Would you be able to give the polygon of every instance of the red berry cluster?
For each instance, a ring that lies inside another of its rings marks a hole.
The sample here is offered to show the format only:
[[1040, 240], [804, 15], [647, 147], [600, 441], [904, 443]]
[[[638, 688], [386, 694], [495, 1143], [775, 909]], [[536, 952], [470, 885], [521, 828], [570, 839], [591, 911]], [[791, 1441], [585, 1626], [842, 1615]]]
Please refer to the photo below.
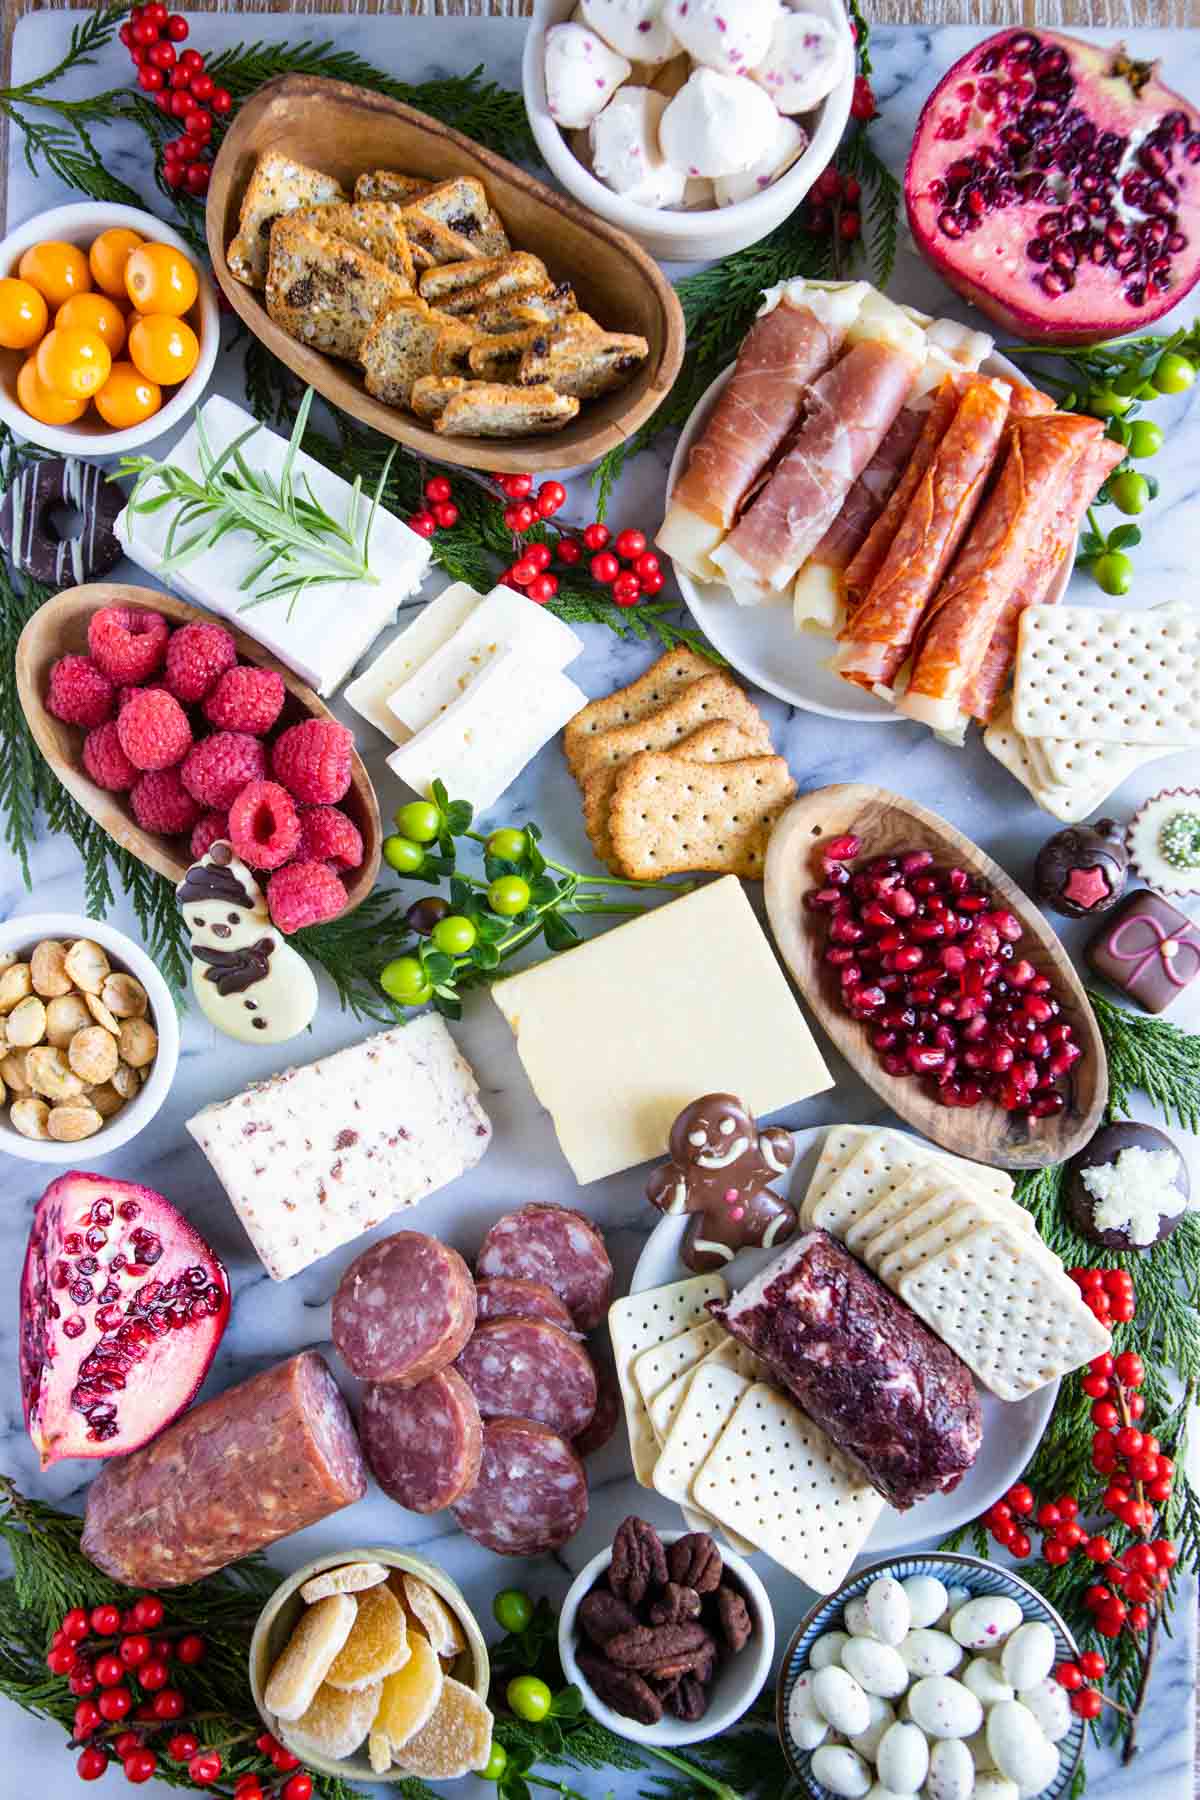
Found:
[[1085, 1682], [1102, 1680], [1106, 1672], [1106, 1661], [1098, 1651], [1088, 1651], [1081, 1654], [1077, 1661], [1058, 1664], [1053, 1671], [1054, 1678], [1070, 1695], [1071, 1709], [1084, 1720], [1093, 1720], [1098, 1717], [1105, 1703], [1105, 1698], [1099, 1689], [1086, 1686]]
[[1132, 1277], [1121, 1269], [1103, 1270], [1086, 1267], [1075, 1267], [1067, 1272], [1081, 1289], [1082, 1297], [1102, 1324], [1125, 1323], [1131, 1322], [1135, 1314], [1135, 1301]]
[[[612, 588], [612, 599], [619, 607], [632, 607], [644, 596], [656, 595], [665, 583], [658, 557], [648, 550], [644, 532], [630, 528], [613, 537], [608, 527], [600, 521], [592, 521], [577, 535], [561, 533], [554, 548], [540, 541], [523, 545], [515, 561], [502, 573], [501, 583], [520, 589], [539, 604], [546, 604], [558, 591], [558, 577], [548, 571], [555, 558], [568, 569], [579, 566], [587, 556], [590, 575], [600, 585]], [[532, 475], [519, 474], [502, 477], [499, 484], [508, 502], [504, 509], [504, 523], [518, 540], [540, 522], [548, 522], [566, 502], [566, 491], [559, 481], [544, 482], [534, 495]]]
[[458, 508], [453, 502], [451, 484], [447, 477], [435, 476], [426, 481], [423, 491], [427, 505], [409, 518], [407, 522], [410, 528], [419, 535], [428, 539], [440, 528], [448, 529], [457, 523], [459, 515]]
[[194, 49], [179, 52], [176, 47], [190, 35], [187, 20], [155, 0], [151, 3], [134, 6], [118, 34], [138, 71], [138, 85], [149, 94], [163, 113], [179, 122], [182, 134], [166, 143], [162, 176], [168, 185], [198, 196], [205, 194], [210, 181], [212, 165], [209, 149], [215, 115], [222, 116], [230, 112], [233, 100], [228, 90], [217, 86], [205, 67], [205, 58]]
[[857, 239], [861, 232], [861, 214], [858, 209], [862, 191], [860, 183], [853, 176], [843, 176], [832, 164], [819, 175], [808, 193], [807, 229], [814, 235], [827, 236], [834, 232], [847, 242]]

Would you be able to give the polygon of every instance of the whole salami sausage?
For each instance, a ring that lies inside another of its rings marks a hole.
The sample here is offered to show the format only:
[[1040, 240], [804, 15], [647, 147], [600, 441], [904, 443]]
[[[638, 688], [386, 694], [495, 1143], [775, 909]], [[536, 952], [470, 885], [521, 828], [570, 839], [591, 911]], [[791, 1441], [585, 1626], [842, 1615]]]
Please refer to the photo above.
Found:
[[614, 1272], [602, 1237], [591, 1221], [577, 1211], [555, 1205], [531, 1203], [497, 1221], [485, 1238], [475, 1265], [479, 1280], [510, 1276], [545, 1283], [564, 1301], [580, 1331], [591, 1331], [606, 1317], [611, 1297]]
[[482, 1428], [479, 1410], [468, 1385], [453, 1369], [444, 1369], [412, 1389], [390, 1384], [370, 1384], [365, 1391], [360, 1419], [363, 1450], [380, 1489], [405, 1508], [420, 1513], [433, 1513], [456, 1502], [470, 1492], [478, 1477], [482, 1448]]
[[469, 1269], [458, 1253], [429, 1235], [403, 1230], [377, 1242], [352, 1262], [344, 1274], [332, 1302], [332, 1339], [346, 1366], [360, 1379], [412, 1387], [452, 1363], [470, 1336], [476, 1321], [475, 1287]]
[[171, 1587], [194, 1582], [361, 1499], [367, 1488], [366, 1469], [348, 1410], [325, 1362], [314, 1352], [304, 1352], [189, 1410], [149, 1444], [127, 1456], [110, 1460], [88, 1490], [82, 1546], [89, 1559], [114, 1579], [130, 1587]]
[[500, 1318], [518, 1318], [541, 1319], [569, 1332], [575, 1329], [571, 1313], [555, 1292], [543, 1282], [504, 1276], [476, 1282], [477, 1324]]
[[481, 1415], [485, 1418], [505, 1416], [533, 1419], [570, 1439], [586, 1428], [595, 1414], [597, 1399], [596, 1375], [588, 1352], [573, 1338], [556, 1326], [538, 1319], [498, 1319], [478, 1327], [454, 1365], [473, 1393]]
[[482, 1546], [500, 1555], [525, 1556], [551, 1552], [566, 1543], [583, 1525], [588, 1511], [588, 1487], [583, 1465], [572, 1447], [548, 1428], [531, 1420], [503, 1418], [483, 1422], [483, 1450], [479, 1478], [472, 1492], [452, 1508], [458, 1526]]

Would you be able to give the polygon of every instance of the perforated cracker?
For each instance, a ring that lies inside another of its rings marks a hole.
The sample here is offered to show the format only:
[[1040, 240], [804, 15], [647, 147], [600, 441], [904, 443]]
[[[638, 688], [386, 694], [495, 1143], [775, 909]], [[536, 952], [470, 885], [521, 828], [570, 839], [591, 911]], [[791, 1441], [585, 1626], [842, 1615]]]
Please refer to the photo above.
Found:
[[954, 1350], [987, 1388], [1003, 1400], [1018, 1400], [1107, 1351], [1112, 1339], [1082, 1299], [1076, 1286], [1065, 1274], [1048, 1268], [1032, 1253], [1028, 1239], [1004, 1225], [985, 1224], [902, 1278], [897, 1286], [901, 1298]]
[[1027, 748], [1041, 787], [1050, 788], [1058, 786], [1090, 792], [1103, 791], [1103, 798], [1138, 768], [1170, 752], [1151, 746], [1122, 744], [1096, 739], [1078, 739], [1034, 737], [1027, 740]]
[[1011, 1194], [1012, 1180], [1001, 1172], [937, 1150], [902, 1132], [878, 1127], [869, 1132], [838, 1173], [814, 1199], [811, 1186], [801, 1209], [801, 1218], [807, 1227], [821, 1227], [840, 1239], [887, 1193], [917, 1174], [931, 1170], [978, 1191]]
[[728, 1298], [728, 1285], [720, 1274], [708, 1274], [622, 1297], [610, 1307], [608, 1322], [627, 1424], [635, 1477], [643, 1487], [652, 1487], [652, 1473], [659, 1454], [650, 1419], [633, 1375], [633, 1362], [638, 1355], [709, 1320], [705, 1304], [710, 1300]]
[[1066, 823], [1077, 822], [1089, 816], [1111, 791], [1106, 785], [1100, 793], [1093, 787], [1041, 786], [1029, 746], [1012, 723], [1011, 695], [1006, 695], [982, 736], [985, 747], [1030, 793], [1041, 808]]
[[860, 1124], [844, 1124], [829, 1127], [823, 1140], [814, 1171], [799, 1210], [801, 1222], [807, 1227], [811, 1224], [811, 1210], [815, 1208], [836, 1177], [870, 1135], [873, 1127]]
[[848, 1250], [875, 1268], [870, 1254], [873, 1242], [877, 1237], [903, 1222], [906, 1216], [937, 1195], [944, 1184], [940, 1177], [929, 1171], [919, 1171], [895, 1187], [888, 1190], [860, 1215], [846, 1231], [843, 1240]]
[[648, 1411], [652, 1399], [677, 1377], [697, 1366], [728, 1334], [716, 1320], [708, 1319], [703, 1323], [640, 1354], [634, 1360], [632, 1375]]
[[697, 652], [681, 645], [666, 653], [637, 681], [585, 706], [564, 728], [563, 749], [572, 773], [579, 776], [581, 754], [594, 738], [621, 725], [639, 721], [663, 707], [690, 685], [712, 673], [713, 664]]
[[978, 1226], [993, 1223], [1020, 1229], [1027, 1238], [1030, 1252], [1049, 1267], [1061, 1272], [1061, 1262], [1037, 1235], [1030, 1215], [1014, 1203], [1004, 1206], [997, 1202], [973, 1198], [959, 1191], [951, 1191], [950, 1203], [934, 1222], [872, 1265], [882, 1281], [894, 1289], [904, 1275], [940, 1254], [948, 1245], [960, 1241]]
[[671, 751], [648, 751], [631, 756], [616, 773], [607, 828], [620, 874], [633, 879], [652, 879], [670, 874], [701, 871], [736, 875], [746, 880], [763, 878], [770, 831], [797, 791], [785, 758], [763, 754], [714, 764], [692, 762]]
[[830, 1593], [842, 1580], [865, 1545], [886, 1503], [797, 1406], [763, 1383], [747, 1389], [716, 1446], [693, 1481], [693, 1498], [722, 1522], [735, 1522], [739, 1532], [818, 1593]]
[[709, 670], [655, 712], [595, 734], [577, 744], [572, 761], [572, 771], [581, 783], [595, 770], [605, 765], [622, 765], [636, 754], [671, 748], [698, 729], [716, 720], [725, 720], [739, 727], [754, 741], [757, 752], [768, 753], [771, 741], [764, 719], [741, 687], [730, 677], [707, 666]]
[[664, 1497], [682, 1505], [692, 1500], [692, 1480], [715, 1445], [741, 1398], [751, 1384], [731, 1369], [710, 1365], [695, 1371], [686, 1395], [676, 1415], [654, 1471], [653, 1486]]
[[1013, 722], [1021, 735], [1167, 746], [1200, 746], [1200, 612], [1169, 609], [1133, 610], [1030, 606], [1021, 614], [1014, 681]]

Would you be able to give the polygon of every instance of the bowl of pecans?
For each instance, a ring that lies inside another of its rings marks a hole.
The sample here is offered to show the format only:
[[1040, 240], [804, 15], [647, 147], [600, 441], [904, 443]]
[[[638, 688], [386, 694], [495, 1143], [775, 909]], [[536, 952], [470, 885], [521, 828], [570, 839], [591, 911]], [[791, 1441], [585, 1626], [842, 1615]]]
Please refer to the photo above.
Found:
[[146, 954], [127, 936], [99, 921], [67, 913], [14, 916], [0, 925], [0, 1150], [30, 1161], [67, 1164], [106, 1154], [130, 1141], [157, 1113], [170, 1087], [178, 1060], [179, 1036], [175, 1008], [164, 979]]
[[642, 1518], [628, 1517], [618, 1528], [611, 1547], [592, 1558], [577, 1576], [563, 1601], [559, 1625], [559, 1653], [567, 1678], [581, 1690], [588, 1712], [614, 1733], [641, 1742], [675, 1749], [725, 1732], [752, 1707], [767, 1678], [774, 1653], [775, 1625], [768, 1593], [746, 1560], [719, 1546], [707, 1532], [659, 1531]]

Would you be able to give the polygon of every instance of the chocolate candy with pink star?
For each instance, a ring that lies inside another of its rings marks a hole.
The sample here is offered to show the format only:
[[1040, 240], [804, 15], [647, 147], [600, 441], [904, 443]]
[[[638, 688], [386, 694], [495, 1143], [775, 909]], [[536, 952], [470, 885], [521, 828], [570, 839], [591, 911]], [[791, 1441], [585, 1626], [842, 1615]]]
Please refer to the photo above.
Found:
[[1117, 904], [1125, 887], [1129, 861], [1122, 828], [1112, 819], [1104, 818], [1091, 825], [1074, 826], [1053, 834], [1041, 848], [1035, 863], [1035, 895], [1041, 904], [1070, 917], [1096, 917]]

